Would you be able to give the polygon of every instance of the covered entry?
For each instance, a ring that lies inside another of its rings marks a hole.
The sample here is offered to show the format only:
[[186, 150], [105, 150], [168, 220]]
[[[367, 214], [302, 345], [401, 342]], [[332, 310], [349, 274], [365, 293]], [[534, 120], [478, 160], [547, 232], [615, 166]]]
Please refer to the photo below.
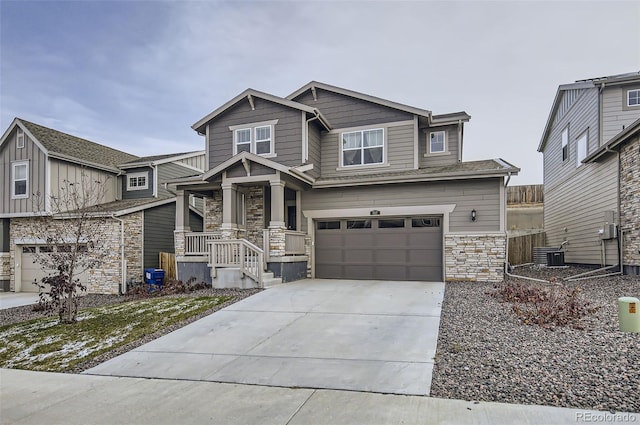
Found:
[[397, 280], [424, 281], [439, 281], [443, 279], [442, 265], [443, 261], [441, 217], [419, 217], [408, 217], [361, 218], [316, 220], [314, 224], [315, 228], [315, 277], [320, 278]]

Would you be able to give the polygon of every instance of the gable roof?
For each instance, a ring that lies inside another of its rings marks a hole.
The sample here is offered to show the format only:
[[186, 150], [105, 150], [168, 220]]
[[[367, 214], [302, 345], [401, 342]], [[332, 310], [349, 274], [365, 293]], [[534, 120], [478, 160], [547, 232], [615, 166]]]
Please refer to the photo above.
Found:
[[318, 116], [321, 122], [328, 131], [332, 128], [324, 116], [317, 109], [301, 103], [269, 94], [249, 88], [207, 115], [192, 125], [192, 128], [202, 135], [205, 127], [207, 123], [224, 112], [228, 109], [244, 99], [246, 99], [252, 104], [253, 100], [251, 99], [254, 97], [263, 99], [275, 103], [312, 114]]
[[130, 168], [142, 166], [149, 166], [162, 164], [189, 158], [205, 154], [205, 151], [192, 151], [188, 152], [169, 154], [155, 155], [151, 156], [141, 157], [135, 159], [119, 165], [120, 168]]
[[621, 145], [630, 140], [633, 136], [640, 135], [640, 119], [637, 119], [614, 137], [608, 142], [583, 160], [584, 163], [596, 161], [597, 160], [611, 151], [611, 149], [617, 149]]
[[2, 145], [15, 126], [19, 126], [49, 156], [93, 167], [105, 169], [112, 171], [117, 172], [117, 165], [137, 158], [136, 156], [84, 139], [53, 129], [16, 117], [3, 136], [0, 145]]
[[543, 132], [537, 151], [541, 153], [545, 146], [548, 137], [558, 108], [561, 102], [563, 93], [568, 90], [585, 89], [592, 89], [598, 86], [607, 86], [625, 84], [636, 81], [640, 81], [640, 71], [634, 71], [634, 72], [580, 80], [576, 80], [574, 83], [559, 85], [548, 117]]

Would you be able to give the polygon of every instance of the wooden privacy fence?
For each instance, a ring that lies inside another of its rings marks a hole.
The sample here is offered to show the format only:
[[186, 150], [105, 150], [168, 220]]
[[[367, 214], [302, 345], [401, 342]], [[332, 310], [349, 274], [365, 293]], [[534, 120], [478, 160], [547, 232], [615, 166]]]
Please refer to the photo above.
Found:
[[165, 271], [165, 279], [177, 279], [176, 267], [176, 263], [175, 254], [166, 252], [159, 252], [159, 267]]
[[510, 265], [519, 265], [533, 262], [533, 247], [541, 247], [545, 246], [546, 240], [546, 236], [545, 232], [539, 232], [519, 236], [509, 237], [508, 244], [508, 260]]

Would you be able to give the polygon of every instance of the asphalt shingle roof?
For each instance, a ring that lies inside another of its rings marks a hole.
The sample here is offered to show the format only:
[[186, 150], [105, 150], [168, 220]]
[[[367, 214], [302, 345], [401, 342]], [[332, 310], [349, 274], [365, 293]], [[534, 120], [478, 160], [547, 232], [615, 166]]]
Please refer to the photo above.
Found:
[[199, 151], [191, 151], [189, 152], [173, 153], [169, 154], [165, 154], [150, 156], [140, 157], [122, 164], [134, 163], [151, 162], [169, 158], [186, 155], [198, 152]]
[[174, 197], [164, 197], [160, 197], [137, 199], [119, 200], [107, 203], [101, 204], [88, 208], [88, 211], [98, 213], [114, 213], [120, 211], [126, 210], [143, 206], [148, 204], [152, 204], [166, 200]]
[[18, 119], [28, 130], [49, 152], [75, 158], [81, 161], [83, 161], [115, 168], [119, 164], [131, 161], [136, 160], [136, 156], [84, 139], [27, 121], [23, 119]]

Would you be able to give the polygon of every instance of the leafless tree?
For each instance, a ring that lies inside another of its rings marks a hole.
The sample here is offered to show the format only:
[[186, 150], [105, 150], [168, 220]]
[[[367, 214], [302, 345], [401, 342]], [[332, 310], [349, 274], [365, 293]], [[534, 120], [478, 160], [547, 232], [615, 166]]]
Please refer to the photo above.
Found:
[[[46, 312], [57, 312], [61, 323], [75, 323], [77, 314], [79, 293], [87, 289], [86, 283], [81, 278], [85, 272], [100, 267], [109, 251], [103, 234], [108, 217], [99, 212], [99, 205], [104, 202], [108, 188], [107, 181], [93, 180], [89, 171], [83, 168], [79, 181], [64, 181], [58, 193], [52, 194], [46, 199], [37, 195], [35, 197], [40, 205], [37, 211], [43, 211], [33, 221], [33, 234], [38, 241], [47, 244], [34, 251], [34, 259], [48, 275], [39, 282], [34, 282], [39, 288], [40, 292], [39, 307]], [[49, 208], [42, 208], [45, 204]]]

